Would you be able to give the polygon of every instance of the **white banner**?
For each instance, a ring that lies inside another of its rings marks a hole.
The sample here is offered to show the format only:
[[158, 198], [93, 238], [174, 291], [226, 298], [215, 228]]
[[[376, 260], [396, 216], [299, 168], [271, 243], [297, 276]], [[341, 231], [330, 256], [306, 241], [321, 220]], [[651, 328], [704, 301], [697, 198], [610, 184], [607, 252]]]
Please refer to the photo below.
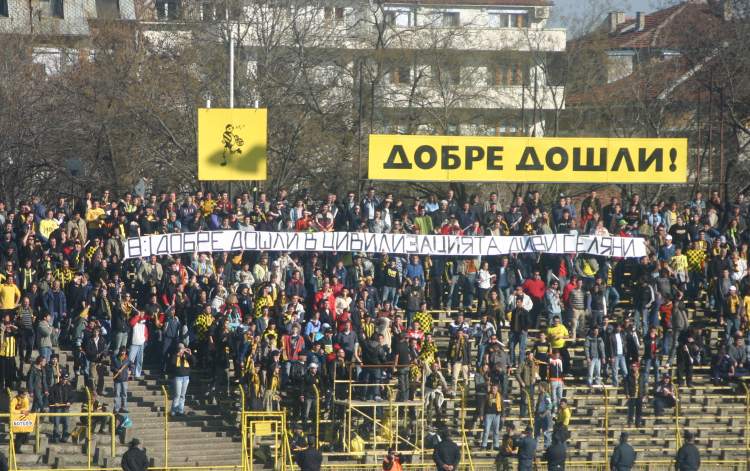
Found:
[[518, 253], [541, 253], [570, 254], [583, 253], [611, 257], [641, 257], [646, 255], [644, 239], [624, 237], [556, 234], [523, 236], [469, 236], [324, 232], [301, 233], [297, 232], [254, 232], [229, 230], [180, 233], [153, 235], [127, 239], [125, 246], [125, 258], [171, 255], [180, 253], [237, 251], [249, 250], [303, 252], [344, 252], [389, 253], [424, 255], [476, 256], [491, 256]]

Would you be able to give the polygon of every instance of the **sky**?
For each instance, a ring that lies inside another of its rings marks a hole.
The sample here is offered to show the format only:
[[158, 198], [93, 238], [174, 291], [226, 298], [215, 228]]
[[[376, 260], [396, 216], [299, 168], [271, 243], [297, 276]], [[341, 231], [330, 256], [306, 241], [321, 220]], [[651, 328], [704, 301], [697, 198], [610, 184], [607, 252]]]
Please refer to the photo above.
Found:
[[636, 11], [652, 12], [674, 2], [669, 0], [554, 0], [554, 5], [552, 11], [552, 20], [555, 26], [569, 26], [573, 19], [585, 16], [593, 9], [598, 14], [605, 14], [609, 11], [624, 11], [627, 16], [635, 16]]

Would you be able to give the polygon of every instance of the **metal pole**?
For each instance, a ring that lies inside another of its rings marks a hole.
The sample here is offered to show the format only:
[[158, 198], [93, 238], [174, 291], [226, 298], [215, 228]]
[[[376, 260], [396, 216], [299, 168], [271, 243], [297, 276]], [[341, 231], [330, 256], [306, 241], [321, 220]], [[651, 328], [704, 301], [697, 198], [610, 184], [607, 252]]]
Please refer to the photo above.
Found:
[[234, 37], [230, 20], [229, 15], [229, 10], [227, 6], [226, 11], [227, 29], [229, 33], [229, 94], [230, 92], [229, 101], [229, 107], [234, 109], [234, 60], [235, 62], [234, 53]]
[[241, 438], [242, 442], [241, 447], [242, 471], [246, 471], [247, 467], [247, 431], [245, 425], [246, 418], [245, 415], [245, 397], [243, 389], [241, 385], [239, 388], [240, 398], [241, 403], [240, 406], [240, 420]]
[[169, 400], [168, 393], [165, 386], [163, 384], [161, 387], [164, 397], [164, 461], [164, 469], [168, 471], [168, 432], [169, 404]]
[[609, 430], [609, 402], [608, 391], [605, 387], [604, 392], [604, 407], [605, 411], [604, 424], [605, 433], [604, 448], [604, 453], [605, 469], [610, 469], [608, 468], [609, 462], [608, 450]]
[[87, 413], [88, 418], [87, 435], [87, 468], [91, 470], [91, 463], [92, 459], [91, 452], [91, 439], [92, 417], [92, 411], [93, 405], [92, 396], [90, 391], [88, 387], [85, 387], [85, 391], [87, 396], [87, 402], [88, 406]]
[[357, 170], [357, 197], [361, 199], [362, 175], [362, 168], [361, 164], [362, 156], [362, 122], [364, 118], [363, 113], [363, 63], [360, 57], [358, 71], [359, 79], [358, 102], [358, 147]]
[[726, 182], [726, 165], [724, 147], [724, 108], [725, 104], [724, 91], [723, 86], [720, 90], [720, 119], [719, 142], [719, 149], [720, 165], [719, 174], [720, 186], [719, 190], [722, 200], [726, 200], [728, 197], [728, 190]]

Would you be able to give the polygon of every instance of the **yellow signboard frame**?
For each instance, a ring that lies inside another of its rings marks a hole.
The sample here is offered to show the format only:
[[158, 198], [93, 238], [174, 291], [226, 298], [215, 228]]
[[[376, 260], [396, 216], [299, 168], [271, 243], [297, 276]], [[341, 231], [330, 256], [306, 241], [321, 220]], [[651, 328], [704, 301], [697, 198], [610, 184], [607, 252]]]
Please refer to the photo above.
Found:
[[198, 179], [214, 181], [267, 180], [267, 109], [222, 108], [198, 109]]
[[687, 179], [688, 146], [686, 138], [647, 139], [643, 138], [562, 138], [389, 135], [372, 134], [369, 138], [369, 179], [399, 181], [534, 182], [589, 183], [685, 183]]

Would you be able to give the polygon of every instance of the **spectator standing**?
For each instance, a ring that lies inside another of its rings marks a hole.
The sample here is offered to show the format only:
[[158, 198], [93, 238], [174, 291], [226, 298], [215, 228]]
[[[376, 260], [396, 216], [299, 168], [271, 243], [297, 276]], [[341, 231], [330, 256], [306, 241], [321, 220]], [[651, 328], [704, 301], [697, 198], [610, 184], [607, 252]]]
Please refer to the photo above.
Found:
[[534, 357], [534, 352], [530, 350], [526, 352], [526, 357], [522, 364], [516, 369], [516, 378], [518, 382], [520, 390], [520, 396], [519, 400], [520, 406], [520, 418], [527, 418], [529, 411], [531, 402], [535, 396], [534, 386], [539, 376], [539, 368], [537, 362]]
[[628, 432], [622, 432], [619, 439], [619, 443], [615, 448], [610, 459], [610, 471], [630, 471], [635, 464], [637, 455], [635, 451], [628, 442]]
[[437, 467], [437, 471], [457, 471], [460, 462], [461, 454], [459, 447], [451, 439], [448, 435], [447, 431], [442, 431], [440, 434], [440, 441], [435, 448], [433, 454], [433, 459]]
[[[523, 357], [525, 353], [528, 337], [528, 330], [531, 325], [530, 315], [528, 310], [524, 306], [523, 298], [516, 297], [515, 302], [515, 306], [511, 314], [510, 331], [509, 337], [510, 361], [513, 367], [517, 366], [520, 361]], [[518, 347], [518, 353], [516, 353], [516, 347]]]
[[[69, 381], [69, 377], [66, 371], [60, 375], [58, 382], [51, 387], [49, 394], [50, 412], [61, 413], [65, 413], [69, 412], [73, 397], [73, 391]], [[68, 431], [69, 425], [69, 420], [67, 416], [60, 417], [56, 415], [53, 419], [53, 431], [51, 440], [52, 444], [58, 441], [66, 443], [69, 437]], [[58, 427], [62, 428], [58, 434]]]
[[149, 330], [147, 324], [149, 317], [142, 311], [137, 311], [129, 321], [132, 331], [130, 346], [128, 355], [131, 363], [134, 367], [134, 374], [136, 379], [142, 378], [142, 371], [144, 351], [147, 342], [149, 338]]
[[601, 373], [602, 363], [605, 359], [605, 351], [604, 342], [599, 333], [599, 327], [595, 324], [586, 338], [584, 344], [584, 351], [588, 368], [588, 376], [587, 383], [589, 387], [602, 385], [601, 378]]
[[171, 415], [184, 415], [185, 398], [190, 379], [190, 373], [193, 362], [192, 352], [182, 343], [178, 343], [176, 352], [173, 357], [173, 399], [171, 409]]
[[551, 446], [544, 452], [544, 458], [547, 462], [547, 467], [548, 471], [565, 471], [565, 465], [567, 452], [567, 448], [564, 440], [557, 436], [559, 435], [554, 435]]
[[694, 443], [694, 437], [692, 432], [686, 430], [684, 433], [684, 439], [685, 443], [679, 449], [675, 458], [675, 467], [676, 471], [698, 471], [700, 468], [700, 454]]
[[518, 463], [517, 471], [532, 471], [534, 458], [536, 457], [537, 441], [531, 436], [532, 432], [531, 428], [527, 427], [523, 432], [521, 436], [516, 443]]
[[493, 440], [493, 447], [495, 450], [499, 449], [500, 441], [500, 430], [502, 426], [503, 404], [503, 400], [498, 388], [498, 384], [493, 384], [487, 396], [487, 403], [485, 408], [484, 421], [484, 429], [481, 442], [482, 448], [488, 449], [488, 443], [489, 435], [492, 434]]
[[110, 370], [113, 374], [114, 392], [114, 413], [118, 413], [123, 414], [128, 413], [127, 404], [128, 386], [128, 382], [134, 368], [131, 360], [129, 359], [127, 349], [123, 345], [115, 356], [111, 360]]
[[643, 411], [643, 400], [647, 393], [646, 378], [639, 374], [639, 363], [633, 363], [628, 377], [625, 384], [625, 391], [627, 398], [628, 422], [628, 426], [632, 426], [635, 422], [636, 427], [642, 427], [646, 424], [642, 417]]
[[145, 449], [142, 445], [139, 439], [135, 438], [130, 441], [129, 449], [124, 453], [121, 460], [121, 464], [123, 471], [147, 471], [149, 466], [149, 460]]

